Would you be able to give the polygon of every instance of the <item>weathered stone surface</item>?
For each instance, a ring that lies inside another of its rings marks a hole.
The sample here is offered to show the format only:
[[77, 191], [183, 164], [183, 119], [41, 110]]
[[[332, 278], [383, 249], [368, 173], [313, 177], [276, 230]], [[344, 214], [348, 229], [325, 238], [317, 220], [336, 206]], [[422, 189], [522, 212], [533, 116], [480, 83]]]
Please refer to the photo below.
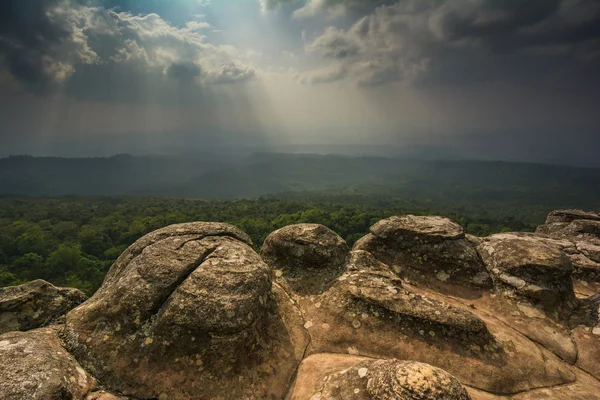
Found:
[[600, 214], [593, 212], [588, 212], [581, 210], [573, 209], [568, 210], [557, 210], [550, 212], [546, 220], [546, 224], [555, 223], [569, 223], [575, 220], [591, 220], [600, 221]]
[[343, 353], [374, 358], [394, 358], [424, 362], [445, 370], [456, 376], [464, 384], [487, 391], [499, 393], [512, 393], [546, 386], [572, 382], [574, 378], [567, 365], [562, 365], [558, 359], [503, 323], [447, 297], [404, 284], [387, 266], [379, 262], [369, 253], [362, 251], [354, 251], [349, 256], [347, 270], [329, 290], [321, 295], [302, 298], [298, 300], [312, 339], [307, 354], [330, 353]]
[[47, 326], [57, 321], [60, 317], [86, 300], [87, 296], [78, 289], [57, 287], [43, 280], [36, 280], [17, 286], [0, 288], [0, 334], [12, 331], [24, 331]]
[[127, 398], [110, 393], [107, 392], [103, 390], [99, 390], [101, 391], [97, 391], [89, 393], [85, 399], [86, 400], [127, 400]]
[[447, 218], [428, 216], [419, 216], [407, 215], [393, 217], [380, 221], [371, 227], [371, 233], [357, 241], [352, 250], [364, 250], [370, 252], [379, 260], [393, 267], [400, 276], [411, 281], [420, 282], [442, 290], [445, 284], [452, 284], [477, 288], [491, 288], [491, 279], [476, 250], [472, 238], [466, 238], [462, 227]]
[[550, 213], [545, 224], [537, 227], [536, 232], [540, 235], [570, 243], [572, 245], [562, 248], [572, 261], [574, 269], [573, 277], [577, 282], [577, 290], [586, 292], [587, 290], [578, 283], [589, 284], [593, 285], [592, 292], [600, 288], [600, 214], [592, 212], [586, 212], [579, 210], [561, 210]]
[[[376, 361], [369, 365], [372, 371], [367, 371], [366, 375], [370, 377], [367, 386], [367, 390], [373, 399], [381, 400], [410, 399], [435, 400], [470, 400], [470, 396], [458, 380], [446, 372], [427, 364], [411, 361], [384, 360]], [[360, 376], [363, 371], [357, 370]]]
[[551, 316], [558, 318], [567, 318], [573, 310], [576, 303], [571, 278], [573, 267], [570, 259], [560, 248], [541, 241], [510, 235], [499, 234], [487, 237], [479, 247], [479, 251], [494, 279], [496, 287], [505, 290], [509, 293], [528, 298], [547, 312]]
[[409, 361], [401, 361], [393, 360], [375, 360], [363, 361], [325, 377], [324, 382], [309, 399], [324, 400], [409, 400], [416, 399], [423, 400], [471, 400], [470, 396], [458, 380], [446, 372], [427, 364]]
[[0, 400], [52, 400], [81, 399], [85, 398], [86, 394], [96, 387], [96, 382], [89, 374], [82, 369], [75, 359], [64, 350], [53, 328], [43, 328], [26, 332], [11, 332], [0, 336]]
[[[65, 325], [0, 336], [0, 398], [113, 400], [168, 399], [278, 399], [299, 400], [349, 399], [366, 400], [468, 398], [467, 391], [473, 400], [526, 399], [595, 399], [600, 391], [600, 294], [593, 295], [598, 283], [581, 273], [576, 298], [571, 286], [571, 274], [595, 269], [599, 244], [588, 224], [578, 216], [567, 222], [551, 222], [555, 233], [505, 233], [483, 238], [468, 237], [455, 223], [440, 217], [397, 217], [379, 222], [357, 246], [370, 249], [349, 252], [341, 239], [328, 230], [294, 227], [273, 237], [285, 238], [271, 246], [270, 267], [253, 251], [249, 237], [232, 226], [215, 223], [193, 223], [166, 227], [139, 240], [118, 258], [98, 293], [64, 317]], [[429, 256], [414, 259], [414, 249], [445, 253], [433, 265]], [[494, 278], [492, 291], [476, 281]], [[484, 275], [471, 262], [475, 256], [488, 273]], [[457, 270], [437, 268], [452, 259]], [[57, 331], [74, 358], [61, 349]], [[459, 265], [464, 248], [470, 263]], [[381, 261], [385, 256], [394, 261], [388, 266]], [[94, 375], [103, 386], [99, 389], [90, 374]]]
[[234, 228], [217, 224], [187, 224], [164, 229], [141, 239], [121, 256], [101, 288], [90, 300], [67, 314], [64, 339], [68, 348], [84, 366], [108, 388], [133, 397], [198, 399], [229, 398], [282, 398], [307, 345], [301, 319], [286, 294], [278, 287], [272, 288], [268, 267]]
[[322, 225], [314, 224], [299, 224], [285, 227], [270, 234], [266, 239], [260, 251], [261, 256], [269, 266], [276, 271], [276, 277], [280, 279], [281, 283], [289, 287], [295, 292], [301, 295], [320, 293], [329, 287], [333, 280], [343, 272], [345, 258], [349, 250], [345, 241], [334, 232]]

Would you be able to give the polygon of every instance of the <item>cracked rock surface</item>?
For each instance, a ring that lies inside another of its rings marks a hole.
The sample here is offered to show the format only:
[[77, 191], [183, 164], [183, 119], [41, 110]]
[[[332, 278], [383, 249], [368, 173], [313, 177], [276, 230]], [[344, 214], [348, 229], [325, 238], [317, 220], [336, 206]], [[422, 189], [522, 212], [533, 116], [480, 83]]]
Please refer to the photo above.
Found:
[[330, 229], [318, 224], [299, 224], [288, 226], [275, 231], [266, 238], [260, 252], [261, 256], [269, 266], [285, 279], [285, 285], [291, 287], [294, 292], [305, 294], [311, 294], [320, 293], [327, 289], [336, 277], [343, 272], [345, 259], [348, 252], [348, 246], [342, 238]]
[[63, 338], [67, 347], [83, 365], [107, 387], [133, 397], [202, 399], [216, 398], [282, 398], [303, 353], [305, 339], [298, 316], [281, 290], [272, 290], [268, 267], [248, 244], [249, 240], [233, 228], [222, 224], [200, 224], [175, 225], [141, 239], [122, 255], [100, 290], [89, 301], [67, 314]]
[[353, 250], [365, 250], [372, 254], [380, 261], [392, 267], [398, 275], [403, 278], [429, 285], [435, 288], [441, 288], [446, 284], [478, 288], [491, 288], [491, 280], [473, 244], [466, 236], [462, 227], [449, 219], [436, 216], [422, 216], [407, 215], [391, 217], [380, 221], [371, 227], [370, 234], [362, 238], [354, 245]]
[[86, 300], [87, 296], [79, 290], [71, 288], [60, 288], [42, 280], [35, 280], [19, 286], [0, 288], [0, 334], [12, 331], [25, 331], [46, 326], [58, 321], [61, 316]]
[[[227, 224], [199, 222], [170, 226], [147, 235], [132, 245], [115, 262], [99, 291], [52, 327], [0, 335], [0, 399], [167, 400], [175, 399], [364, 400], [464, 399], [483, 400], [514, 399], [592, 400], [600, 394], [600, 295], [594, 270], [598, 257], [597, 214], [578, 210], [561, 210], [550, 214], [547, 223], [535, 233], [503, 233], [484, 238], [469, 237], [456, 223], [441, 217], [397, 216], [378, 222], [350, 253], [342, 238], [321, 225], [301, 224], [279, 230], [270, 235], [258, 256], [246, 234]], [[0, 328], [15, 330], [15, 325], [1, 321]]]

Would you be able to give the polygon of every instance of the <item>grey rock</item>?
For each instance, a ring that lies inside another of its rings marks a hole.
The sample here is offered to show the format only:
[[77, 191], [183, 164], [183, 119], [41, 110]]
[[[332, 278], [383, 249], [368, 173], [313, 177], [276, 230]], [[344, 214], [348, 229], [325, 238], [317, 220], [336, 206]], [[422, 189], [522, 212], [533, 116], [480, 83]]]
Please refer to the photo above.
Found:
[[499, 234], [487, 237], [479, 247], [479, 251], [483, 258], [498, 287], [506, 287], [519, 295], [533, 300], [549, 313], [556, 315], [568, 316], [573, 309], [572, 304], [576, 304], [571, 277], [573, 269], [571, 260], [558, 246], [554, 246], [549, 242], [542, 240], [536, 240], [529, 236], [520, 237], [513, 234]]
[[345, 259], [349, 250], [345, 241], [334, 232], [325, 226], [316, 224], [298, 224], [282, 228], [270, 234], [266, 239], [261, 249], [260, 254], [264, 261], [280, 275], [285, 284], [289, 285], [294, 292], [301, 295], [320, 293], [327, 289], [336, 277], [343, 272]]
[[[380, 221], [371, 227], [371, 233], [362, 238], [354, 245], [353, 250], [364, 250], [370, 252], [379, 260], [393, 267], [401, 277], [414, 281], [436, 286], [439, 282], [475, 288], [491, 288], [492, 280], [481, 274], [486, 272], [485, 267], [475, 248], [475, 240], [471, 238], [466, 238], [462, 227], [447, 218], [431, 216], [419, 216], [407, 215], [393, 217]], [[440, 275], [446, 279], [440, 280]]]
[[470, 400], [471, 398], [465, 389], [457, 379], [445, 371], [427, 364], [411, 361], [392, 360], [363, 361], [351, 367], [327, 376], [323, 385], [312, 398], [323, 400], [409, 400], [413, 399], [426, 400]]
[[86, 394], [96, 387], [96, 382], [61, 345], [60, 341], [54, 329], [50, 328], [44, 328], [25, 332], [11, 332], [0, 336], [0, 400], [52, 400], [81, 399], [85, 398]]
[[557, 210], [550, 212], [546, 220], [546, 224], [557, 223], [569, 223], [575, 220], [587, 220], [600, 221], [600, 214], [593, 212], [587, 212], [582, 210], [576, 209], [569, 209], [567, 210]]
[[[63, 338], [67, 347], [81, 363], [110, 389], [130, 396], [144, 398], [219, 398], [261, 398], [282, 397], [304, 350], [304, 339], [299, 318], [289, 306], [289, 301], [280, 290], [272, 290], [268, 267], [248, 244], [247, 238], [228, 225], [199, 223], [169, 227], [153, 233], [135, 243], [119, 258], [102, 286], [90, 300], [67, 314]], [[277, 370], [279, 374], [264, 374], [268, 370]]]
[[71, 288], [65, 288], [57, 287], [43, 280], [36, 280], [17, 286], [0, 288], [0, 334], [12, 331], [25, 331], [42, 327], [55, 323], [60, 317], [86, 300], [87, 296], [79, 290]]

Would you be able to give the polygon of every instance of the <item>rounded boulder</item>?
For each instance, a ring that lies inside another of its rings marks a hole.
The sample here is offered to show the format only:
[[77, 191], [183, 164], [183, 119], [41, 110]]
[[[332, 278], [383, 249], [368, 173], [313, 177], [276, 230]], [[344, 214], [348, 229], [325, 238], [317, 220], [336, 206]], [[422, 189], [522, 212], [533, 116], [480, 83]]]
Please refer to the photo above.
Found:
[[261, 257], [275, 272], [275, 276], [280, 278], [297, 293], [303, 295], [320, 293], [327, 289], [331, 284], [344, 270], [345, 260], [349, 249], [345, 241], [338, 235], [327, 227], [317, 224], [297, 224], [282, 228], [270, 234], [266, 239], [260, 251]]

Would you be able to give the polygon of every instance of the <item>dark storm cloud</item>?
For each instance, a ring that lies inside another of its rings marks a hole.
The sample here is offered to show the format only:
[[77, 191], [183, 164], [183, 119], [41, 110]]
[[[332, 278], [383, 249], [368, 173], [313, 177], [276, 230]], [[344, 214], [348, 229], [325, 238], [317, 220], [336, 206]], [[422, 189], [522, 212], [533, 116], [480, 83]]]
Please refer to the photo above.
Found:
[[201, 75], [201, 69], [197, 65], [192, 62], [179, 62], [171, 64], [166, 71], [167, 75], [171, 78], [178, 79], [182, 81], [189, 82], [193, 81], [197, 77]]
[[[62, 90], [74, 97], [103, 100], [128, 101], [136, 99], [162, 101], [181, 98], [179, 91], [184, 89], [174, 81], [189, 82], [191, 87], [185, 89], [189, 97], [201, 97], [198, 86], [204, 84], [241, 83], [254, 78], [254, 69], [241, 63], [234, 48], [207, 43], [204, 32], [213, 28], [198, 16], [189, 14], [203, 5], [200, 1], [179, 0], [175, 3], [164, 0], [156, 1], [24, 0], [0, 0], [0, 73], [7, 71], [13, 79], [25, 85], [27, 89], [46, 92]], [[150, 11], [162, 9], [179, 4], [180, 23], [174, 23]], [[199, 96], [192, 96], [195, 87]]]
[[[379, 7], [359, 20], [350, 28], [343, 31], [329, 28], [306, 47], [307, 51], [315, 52], [337, 59], [337, 63], [350, 73], [343, 76], [352, 78], [362, 85], [377, 85], [392, 81], [411, 80], [420, 84], [464, 84], [486, 81], [502, 81], [519, 84], [560, 80], [562, 85], [588, 86], [598, 85], [600, 66], [600, 2], [589, 0], [540, 0], [514, 1], [487, 0], [471, 1], [462, 0], [430, 1], [407, 0], [388, 6]], [[345, 48], [355, 49], [350, 57]]]
[[[0, 5], [0, 62], [18, 79], [35, 84], [44, 84], [61, 77], [61, 68], [63, 74], [68, 74], [69, 64], [60, 62], [78, 59], [81, 55], [76, 54], [83, 49], [74, 46], [70, 49], [61, 48], [63, 44], [71, 42], [73, 38], [73, 32], [61, 17], [48, 14], [50, 8], [61, 3], [61, 0], [1, 0]], [[94, 57], [90, 52], [87, 57]], [[55, 56], [60, 55], [59, 59]]]

